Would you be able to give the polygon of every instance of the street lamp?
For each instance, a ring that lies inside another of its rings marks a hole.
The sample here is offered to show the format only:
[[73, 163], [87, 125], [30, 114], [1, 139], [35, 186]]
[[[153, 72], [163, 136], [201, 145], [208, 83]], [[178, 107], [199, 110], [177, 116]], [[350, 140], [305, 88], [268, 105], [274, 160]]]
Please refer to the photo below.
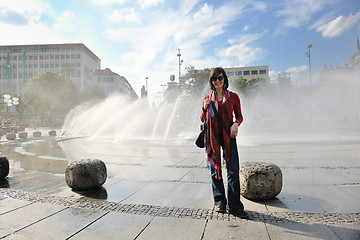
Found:
[[17, 97], [13, 97], [12, 99], [10, 94], [4, 94], [3, 97], [4, 97], [4, 101], [7, 106], [7, 115], [9, 112], [9, 107], [11, 107], [12, 105], [16, 105], [15, 106], [19, 104], [19, 98]]
[[180, 83], [181, 69], [181, 65], [183, 62], [184, 61], [180, 59], [181, 55], [180, 53], [180, 49], [178, 49], [178, 54], [177, 55], [179, 58], [179, 76], [178, 80], [179, 78], [179, 83]]
[[304, 53], [306, 54], [306, 55], [309, 59], [309, 77], [310, 87], [312, 87], [311, 71], [311, 63], [310, 48], [313, 46], [310, 44], [306, 47], [308, 47], [308, 51]]

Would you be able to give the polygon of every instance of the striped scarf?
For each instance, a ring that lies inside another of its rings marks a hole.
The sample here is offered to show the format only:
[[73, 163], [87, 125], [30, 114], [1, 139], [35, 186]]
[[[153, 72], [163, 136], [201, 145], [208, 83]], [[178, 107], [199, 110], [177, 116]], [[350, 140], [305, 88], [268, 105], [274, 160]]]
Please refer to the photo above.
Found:
[[[211, 102], [208, 109], [207, 114], [207, 130], [205, 134], [205, 147], [207, 155], [207, 159], [210, 164], [217, 170], [217, 179], [221, 179], [220, 171], [221, 167], [220, 138], [220, 131], [222, 131], [223, 141], [223, 156], [227, 166], [230, 156], [230, 129], [233, 123], [233, 119], [226, 119], [227, 113], [233, 111], [232, 106], [230, 102], [230, 95], [228, 91], [224, 89], [224, 96], [222, 104], [222, 111], [220, 114], [218, 111], [218, 101], [216, 92], [214, 91], [210, 94], [210, 98]], [[221, 114], [222, 125], [222, 129], [219, 129], [218, 115]]]

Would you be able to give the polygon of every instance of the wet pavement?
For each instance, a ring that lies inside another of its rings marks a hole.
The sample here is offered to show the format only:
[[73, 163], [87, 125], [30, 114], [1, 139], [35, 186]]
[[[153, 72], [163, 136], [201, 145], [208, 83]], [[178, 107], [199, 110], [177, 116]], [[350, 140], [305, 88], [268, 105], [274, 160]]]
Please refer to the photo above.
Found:
[[[8, 141], [2, 137], [0, 144], [1, 155], [9, 158], [11, 170], [8, 177], [0, 182], [0, 238], [9, 239], [273, 239], [360, 239], [360, 134], [351, 132], [313, 134], [309, 136], [303, 133], [292, 134], [266, 133], [244, 133], [237, 138], [238, 142], [241, 162], [250, 161], [264, 161], [274, 163], [281, 168], [283, 175], [283, 189], [276, 199], [265, 201], [251, 201], [241, 197], [249, 216], [249, 220], [243, 220], [227, 214], [219, 214], [214, 211], [211, 190], [211, 182], [203, 150], [196, 148], [191, 138], [166, 144], [151, 143], [141, 138], [112, 143], [99, 139], [95, 141], [85, 138], [58, 141], [54, 138], [46, 135], [46, 130], [40, 138], [29, 137], [25, 140]], [[82, 158], [97, 158], [105, 162], [108, 172], [108, 178], [102, 188], [94, 191], [82, 192], [72, 191], [65, 183], [64, 173], [68, 163]]]

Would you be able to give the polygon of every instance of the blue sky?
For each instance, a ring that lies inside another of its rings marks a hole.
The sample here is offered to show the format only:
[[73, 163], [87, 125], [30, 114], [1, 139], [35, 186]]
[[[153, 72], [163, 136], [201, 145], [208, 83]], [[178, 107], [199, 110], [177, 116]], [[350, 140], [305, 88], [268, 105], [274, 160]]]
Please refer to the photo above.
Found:
[[171, 74], [178, 75], [178, 48], [181, 49], [183, 63], [181, 70], [183, 74], [187, 66], [194, 66], [199, 69], [218, 66], [228, 67], [243, 66], [268, 65], [271, 78], [276, 78], [276, 73], [287, 71], [291, 72], [292, 79], [299, 87], [308, 84], [308, 59], [305, 53], [308, 44], [312, 44], [311, 53], [312, 70], [315, 81], [324, 64], [344, 66], [352, 57], [356, 48], [356, 39], [360, 34], [360, 0], [278, 0], [256, 1], [238, 0], [232, 1], [168, 0], [57, 0], [52, 1], [38, 0], [0, 0], [0, 45], [54, 43], [83, 43], [93, 51], [101, 60], [101, 68], [107, 68], [126, 77], [135, 90], [139, 94], [141, 86], [145, 84], [145, 77], [148, 77], [149, 95], [155, 97], [162, 91], [161, 85], [167, 83]]

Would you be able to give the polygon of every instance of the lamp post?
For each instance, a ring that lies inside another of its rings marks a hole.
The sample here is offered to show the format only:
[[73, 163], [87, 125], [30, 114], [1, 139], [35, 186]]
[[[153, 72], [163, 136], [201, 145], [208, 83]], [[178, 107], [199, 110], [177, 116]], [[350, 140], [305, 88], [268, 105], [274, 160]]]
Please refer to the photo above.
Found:
[[181, 56], [180, 49], [178, 49], [178, 53], [177, 56], [179, 59], [179, 75], [178, 80], [179, 78], [179, 83], [180, 83], [181, 69], [181, 65], [183, 62], [183, 60], [181, 60]]
[[164, 101], [164, 89], [166, 86], [166, 84], [161, 84], [162, 88], [163, 86], [162, 95], [162, 101]]
[[308, 47], [308, 51], [304, 53], [306, 54], [306, 55], [309, 59], [309, 77], [310, 89], [312, 86], [311, 71], [311, 61], [310, 48], [313, 46], [310, 44], [306, 47]]
[[146, 77], [146, 95], [148, 98], [148, 77]]

